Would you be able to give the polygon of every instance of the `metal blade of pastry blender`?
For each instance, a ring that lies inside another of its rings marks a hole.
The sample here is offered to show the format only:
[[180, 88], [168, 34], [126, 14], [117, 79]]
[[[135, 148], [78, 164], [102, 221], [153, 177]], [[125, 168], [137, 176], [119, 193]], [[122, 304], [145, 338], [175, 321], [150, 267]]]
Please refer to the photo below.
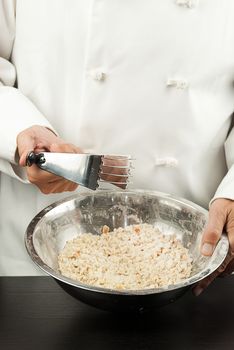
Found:
[[99, 171], [101, 163], [101, 157], [96, 155], [79, 154], [67, 153], [58, 153], [43, 152], [41, 155], [41, 159], [36, 164], [42, 169], [69, 180], [88, 188], [95, 190], [98, 186]]

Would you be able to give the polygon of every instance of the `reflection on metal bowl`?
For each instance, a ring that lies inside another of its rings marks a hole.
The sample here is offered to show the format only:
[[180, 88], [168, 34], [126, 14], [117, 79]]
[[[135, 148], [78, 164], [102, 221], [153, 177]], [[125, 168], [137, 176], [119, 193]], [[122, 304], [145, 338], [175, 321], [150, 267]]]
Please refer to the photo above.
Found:
[[[27, 229], [25, 236], [25, 242], [27, 250], [32, 260], [46, 273], [54, 278], [64, 290], [78, 299], [88, 304], [105, 310], [128, 311], [150, 310], [168, 304], [184, 294], [192, 285], [210, 274], [223, 262], [228, 250], [228, 238], [223, 234], [212, 256], [208, 258], [200, 255], [200, 244], [202, 233], [208, 217], [208, 212], [194, 203], [159, 192], [138, 190], [132, 191], [101, 191], [81, 193], [50, 205], [33, 218]], [[181, 240], [184, 246], [188, 248], [193, 258], [193, 269], [190, 277], [179, 283], [161, 288], [138, 290], [114, 290], [86, 285], [61, 275], [58, 269], [57, 257], [67, 241], [78, 235], [88, 232], [95, 234], [100, 234], [102, 226], [107, 225], [112, 229], [140, 223], [148, 223], [157, 227], [165, 234], [176, 234]]]

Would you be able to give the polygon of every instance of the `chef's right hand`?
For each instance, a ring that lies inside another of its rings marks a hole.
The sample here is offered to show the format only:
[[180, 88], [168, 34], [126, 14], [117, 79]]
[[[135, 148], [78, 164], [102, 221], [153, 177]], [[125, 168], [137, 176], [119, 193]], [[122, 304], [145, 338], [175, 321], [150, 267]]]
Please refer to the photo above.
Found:
[[[49, 129], [45, 127], [36, 125], [24, 130], [18, 134], [17, 139], [17, 144], [19, 156], [19, 166], [26, 166], [26, 162], [27, 156], [30, 151], [39, 152], [47, 151], [48, 152], [75, 153], [82, 153], [81, 149], [71, 144], [66, 143], [66, 142], [56, 135]], [[28, 180], [39, 188], [41, 192], [45, 194], [56, 193], [60, 193], [66, 191], [73, 191], [79, 186], [75, 183], [40, 169], [37, 165], [32, 165], [26, 169]]]

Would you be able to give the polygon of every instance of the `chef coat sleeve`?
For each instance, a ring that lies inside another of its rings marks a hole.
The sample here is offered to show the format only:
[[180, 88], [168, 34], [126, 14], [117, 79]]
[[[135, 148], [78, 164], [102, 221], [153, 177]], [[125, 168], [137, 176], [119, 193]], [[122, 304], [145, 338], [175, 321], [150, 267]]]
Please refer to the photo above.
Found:
[[210, 203], [211, 204], [215, 199], [220, 198], [225, 198], [234, 200], [234, 126], [229, 134], [224, 146], [225, 146], [226, 164], [227, 162], [228, 171], [226, 175], [223, 179]]
[[34, 104], [16, 88], [14, 87], [16, 82], [16, 71], [14, 66], [10, 61], [15, 35], [15, 0], [1, 0], [0, 3], [0, 123], [0, 171], [19, 179], [24, 182], [27, 182], [25, 171], [17, 165], [17, 148], [16, 139], [18, 134], [23, 130], [33, 125], [42, 125], [54, 130], [46, 119], [39, 111]]

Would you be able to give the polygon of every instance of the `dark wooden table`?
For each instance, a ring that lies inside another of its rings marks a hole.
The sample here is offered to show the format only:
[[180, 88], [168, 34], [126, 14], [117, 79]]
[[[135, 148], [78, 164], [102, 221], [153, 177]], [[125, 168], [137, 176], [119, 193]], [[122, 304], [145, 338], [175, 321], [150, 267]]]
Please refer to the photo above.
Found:
[[190, 350], [234, 350], [234, 275], [223, 279], [218, 279], [199, 297], [194, 297], [190, 291], [181, 299], [150, 314], [132, 315], [113, 314], [95, 309], [80, 302], [64, 292], [51, 277], [0, 277], [0, 350], [7, 350], [54, 350], [69, 349], [106, 350], [138, 349], [143, 350], [157, 349]]

